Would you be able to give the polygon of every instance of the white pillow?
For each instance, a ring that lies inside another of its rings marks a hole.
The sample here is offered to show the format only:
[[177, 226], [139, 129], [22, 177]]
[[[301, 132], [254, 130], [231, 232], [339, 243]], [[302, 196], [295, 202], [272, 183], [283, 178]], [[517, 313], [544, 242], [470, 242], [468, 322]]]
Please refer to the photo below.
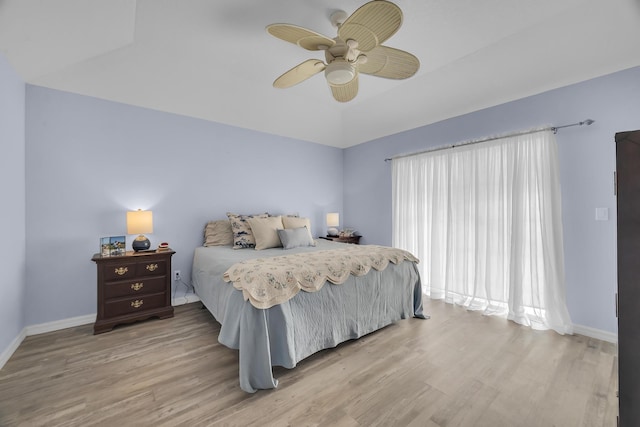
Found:
[[251, 228], [252, 233], [256, 243], [254, 249], [259, 250], [282, 246], [277, 230], [283, 229], [283, 225], [281, 216], [274, 216], [276, 217], [258, 218], [248, 218], [247, 220]]
[[313, 242], [313, 246], [315, 246], [315, 241], [314, 243], [313, 237], [311, 233], [311, 226], [310, 219], [308, 218], [286, 217], [282, 217], [282, 221], [285, 229], [290, 229], [306, 227], [308, 233], [309, 239]]

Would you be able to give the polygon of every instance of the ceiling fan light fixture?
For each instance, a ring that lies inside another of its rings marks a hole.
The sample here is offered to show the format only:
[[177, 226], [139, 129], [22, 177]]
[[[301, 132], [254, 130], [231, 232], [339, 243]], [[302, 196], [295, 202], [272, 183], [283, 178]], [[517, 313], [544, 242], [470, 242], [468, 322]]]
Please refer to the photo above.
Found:
[[335, 60], [327, 65], [325, 72], [325, 76], [329, 84], [334, 85], [342, 85], [348, 83], [353, 80], [356, 75], [356, 69], [354, 65], [345, 60]]

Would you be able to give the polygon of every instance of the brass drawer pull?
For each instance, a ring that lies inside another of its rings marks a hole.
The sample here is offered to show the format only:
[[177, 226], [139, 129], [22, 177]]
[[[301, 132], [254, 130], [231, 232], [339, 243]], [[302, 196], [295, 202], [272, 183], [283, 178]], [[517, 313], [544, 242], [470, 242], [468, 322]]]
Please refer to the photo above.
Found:
[[136, 300], [131, 302], [131, 307], [138, 308], [142, 306], [143, 304], [143, 300]]
[[143, 288], [144, 285], [143, 282], [138, 282], [131, 284], [131, 289], [135, 291], [138, 291]]
[[128, 268], [126, 267], [117, 267], [119, 268], [115, 268], [115, 273], [121, 276], [128, 272]]
[[147, 270], [152, 272], [158, 269], [158, 264], [148, 264], [146, 267]]

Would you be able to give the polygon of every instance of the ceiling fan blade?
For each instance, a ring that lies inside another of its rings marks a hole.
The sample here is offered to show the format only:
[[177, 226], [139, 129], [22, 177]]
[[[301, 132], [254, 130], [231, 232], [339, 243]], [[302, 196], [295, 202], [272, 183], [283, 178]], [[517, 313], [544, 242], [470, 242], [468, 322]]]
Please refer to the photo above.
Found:
[[334, 40], [311, 30], [299, 26], [288, 24], [271, 24], [266, 27], [267, 32], [276, 37], [289, 42], [296, 44], [305, 49], [314, 51], [317, 50], [325, 50], [331, 47], [335, 44]]
[[316, 74], [324, 70], [326, 66], [322, 61], [315, 59], [310, 59], [289, 70], [283, 74], [274, 81], [273, 86], [277, 88], [288, 88], [306, 80]]
[[355, 98], [358, 92], [358, 74], [349, 82], [342, 85], [333, 85], [329, 84], [334, 98], [340, 102], [347, 102]]
[[411, 54], [405, 51], [385, 46], [379, 46], [366, 53], [367, 60], [364, 64], [359, 64], [358, 68], [359, 72], [385, 78], [394, 79], [405, 79], [411, 77], [416, 73], [420, 66], [418, 58]]
[[393, 3], [383, 0], [376, 0], [365, 4], [358, 9], [339, 27], [338, 32], [339, 37], [345, 41], [352, 39], [357, 41], [359, 50], [366, 52], [381, 44], [394, 34], [398, 30], [402, 23], [402, 12], [400, 8]]

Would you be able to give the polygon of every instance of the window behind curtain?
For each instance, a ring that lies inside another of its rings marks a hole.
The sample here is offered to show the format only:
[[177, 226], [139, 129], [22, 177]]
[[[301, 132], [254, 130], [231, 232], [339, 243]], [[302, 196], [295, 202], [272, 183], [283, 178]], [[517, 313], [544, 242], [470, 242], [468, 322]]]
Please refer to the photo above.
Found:
[[572, 326], [565, 300], [564, 269], [560, 191], [556, 139], [550, 130], [401, 158], [393, 159], [393, 246], [411, 251], [422, 261], [419, 265], [425, 293], [432, 298], [441, 299], [490, 314], [502, 314], [515, 321], [539, 329], [553, 329], [560, 333], [572, 333]]

